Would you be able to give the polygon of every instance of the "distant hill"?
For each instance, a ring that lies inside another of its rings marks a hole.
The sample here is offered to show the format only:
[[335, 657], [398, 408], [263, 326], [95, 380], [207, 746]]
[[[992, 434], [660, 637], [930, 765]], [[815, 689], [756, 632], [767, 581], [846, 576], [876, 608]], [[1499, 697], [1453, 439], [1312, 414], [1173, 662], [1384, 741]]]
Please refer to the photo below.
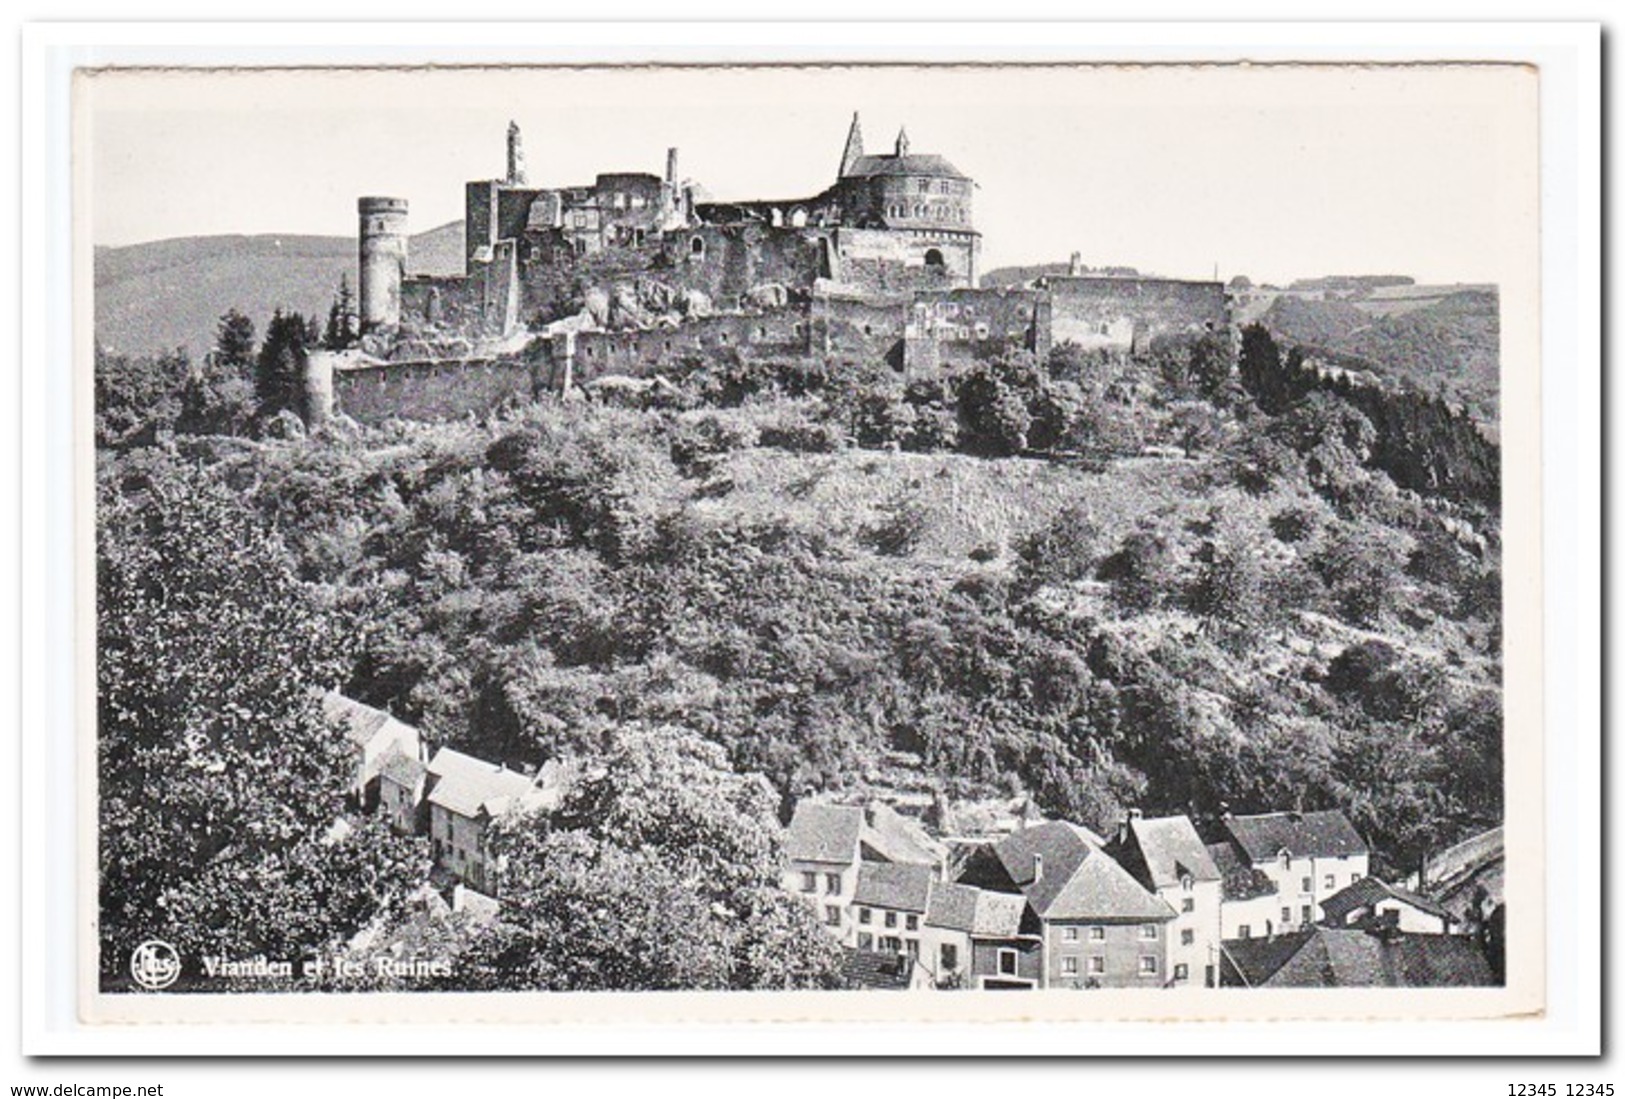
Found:
[[[95, 338], [110, 350], [139, 356], [184, 346], [196, 358], [213, 346], [219, 316], [234, 307], [251, 317], [260, 333], [275, 308], [325, 317], [343, 274], [355, 285], [357, 244], [354, 238], [298, 235], [188, 237], [94, 250]], [[464, 262], [463, 223], [459, 220], [409, 238], [409, 271], [441, 275], [462, 273]]]
[[[984, 273], [980, 280], [980, 287], [987, 288], [1017, 287], [1043, 276], [1066, 275], [1071, 270], [1068, 262], [1003, 267]], [[1096, 268], [1085, 267], [1082, 272], [1087, 275], [1122, 276], [1135, 276], [1140, 273], [1132, 267], [1118, 266]]]
[[1442, 391], [1448, 399], [1464, 403], [1476, 419], [1489, 426], [1498, 423], [1499, 357], [1498, 293], [1494, 287], [1410, 287], [1362, 298], [1319, 300], [1287, 294], [1277, 295], [1257, 319], [1280, 341], [1360, 359], [1366, 369], [1386, 378], [1406, 381], [1427, 392]]

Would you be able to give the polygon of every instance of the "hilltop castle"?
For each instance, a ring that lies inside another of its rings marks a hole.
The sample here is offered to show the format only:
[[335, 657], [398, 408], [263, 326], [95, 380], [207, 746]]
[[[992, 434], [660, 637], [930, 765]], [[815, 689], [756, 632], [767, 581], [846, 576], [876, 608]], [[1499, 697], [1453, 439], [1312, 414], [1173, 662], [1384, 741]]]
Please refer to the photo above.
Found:
[[859, 119], [853, 115], [833, 183], [809, 197], [715, 203], [699, 183], [680, 176], [678, 149], [667, 150], [664, 173], [602, 172], [588, 185], [537, 188], [528, 181], [521, 131], [509, 123], [504, 177], [465, 185], [465, 267], [461, 276], [408, 275], [408, 207], [402, 198], [366, 197], [359, 199], [359, 351], [311, 354], [307, 380], [314, 418], [340, 411], [359, 419], [452, 416], [587, 383], [604, 374], [647, 375], [692, 357], [813, 358], [831, 362], [884, 361], [901, 371], [920, 373], [1021, 348], [1043, 356], [1055, 342], [1131, 349], [1162, 333], [1210, 330], [1229, 323], [1228, 305], [1219, 283], [1085, 276], [1078, 271], [1021, 288], [978, 289], [981, 238], [973, 219], [975, 182], [941, 155], [914, 153], [904, 129], [886, 153], [867, 153]]

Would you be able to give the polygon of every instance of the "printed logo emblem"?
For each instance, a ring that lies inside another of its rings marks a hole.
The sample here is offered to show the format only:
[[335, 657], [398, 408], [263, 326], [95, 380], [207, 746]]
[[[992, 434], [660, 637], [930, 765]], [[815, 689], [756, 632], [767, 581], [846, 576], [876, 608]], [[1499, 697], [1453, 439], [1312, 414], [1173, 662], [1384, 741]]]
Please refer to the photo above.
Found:
[[132, 953], [130, 964], [130, 972], [137, 984], [149, 990], [160, 990], [169, 986], [178, 978], [181, 968], [179, 956], [171, 945], [161, 940], [149, 940], [140, 944]]

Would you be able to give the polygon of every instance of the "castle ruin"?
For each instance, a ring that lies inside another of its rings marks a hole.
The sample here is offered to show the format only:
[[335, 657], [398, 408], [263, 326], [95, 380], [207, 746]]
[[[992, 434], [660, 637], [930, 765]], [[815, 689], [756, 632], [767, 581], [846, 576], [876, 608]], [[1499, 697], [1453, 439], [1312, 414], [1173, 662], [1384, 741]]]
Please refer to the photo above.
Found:
[[668, 149], [663, 174], [613, 171], [577, 186], [535, 187], [528, 180], [520, 129], [510, 122], [503, 178], [470, 181], [465, 188], [465, 264], [461, 276], [409, 275], [406, 200], [376, 196], [359, 199], [359, 348], [343, 353], [311, 352], [306, 366], [314, 422], [339, 412], [359, 420], [454, 417], [618, 374], [646, 376], [689, 359], [730, 355], [751, 359], [885, 362], [911, 375], [1024, 349], [1042, 357], [1057, 342], [1131, 350], [1159, 334], [1212, 330], [1230, 321], [1221, 283], [1083, 275], [1078, 269], [1019, 288], [978, 288], [981, 239], [973, 218], [975, 182], [941, 155], [914, 153], [904, 130], [886, 153], [869, 154], [854, 114], [833, 183], [809, 197], [715, 203], [700, 184], [679, 175], [679, 150]]

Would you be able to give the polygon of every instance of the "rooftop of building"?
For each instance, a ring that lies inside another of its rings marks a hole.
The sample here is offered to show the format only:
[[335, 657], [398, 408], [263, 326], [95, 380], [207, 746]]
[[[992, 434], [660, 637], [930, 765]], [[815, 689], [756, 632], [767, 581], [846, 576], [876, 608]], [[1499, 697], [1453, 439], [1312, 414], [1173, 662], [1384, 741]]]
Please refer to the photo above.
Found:
[[1370, 853], [1366, 843], [1340, 809], [1305, 812], [1283, 812], [1246, 816], [1227, 816], [1222, 823], [1249, 860], [1255, 863], [1275, 859], [1284, 851], [1294, 857], [1326, 858], [1364, 855]]
[[1268, 939], [1230, 940], [1222, 944], [1228, 972], [1238, 983], [1253, 987], [1469, 987], [1495, 984], [1493, 973], [1479, 943], [1467, 936], [1378, 934], [1364, 929], [1316, 927]]
[[1017, 831], [995, 843], [992, 850], [1015, 886], [1020, 889], [1036, 914], [1043, 920], [1145, 921], [1171, 919], [1175, 914], [1167, 903], [1144, 888], [1083, 829], [1065, 822], [1050, 821]]
[[327, 691], [322, 698], [323, 714], [329, 719], [343, 723], [346, 740], [358, 747], [365, 747], [387, 726], [393, 724], [402, 732], [415, 732], [414, 728], [399, 721], [385, 711], [372, 707], [334, 691]]
[[927, 910], [934, 874], [929, 866], [898, 863], [862, 862], [859, 868], [853, 904], [924, 914]]
[[1447, 909], [1428, 898], [1398, 886], [1391, 885], [1369, 875], [1353, 883], [1321, 902], [1322, 909], [1326, 917], [1334, 922], [1342, 923], [1350, 913], [1359, 908], [1374, 905], [1386, 900], [1396, 900], [1429, 914], [1445, 919], [1453, 918]]
[[498, 816], [520, 802], [539, 803], [541, 793], [528, 776], [442, 746], [428, 763], [427, 772], [435, 781], [427, 801], [462, 816], [473, 818], [482, 815]]
[[1148, 884], [1155, 889], [1177, 887], [1187, 877], [1198, 882], [1221, 881], [1223, 875], [1187, 815], [1156, 818], [1132, 817], [1126, 824], [1127, 840], [1137, 851], [1150, 879]]

